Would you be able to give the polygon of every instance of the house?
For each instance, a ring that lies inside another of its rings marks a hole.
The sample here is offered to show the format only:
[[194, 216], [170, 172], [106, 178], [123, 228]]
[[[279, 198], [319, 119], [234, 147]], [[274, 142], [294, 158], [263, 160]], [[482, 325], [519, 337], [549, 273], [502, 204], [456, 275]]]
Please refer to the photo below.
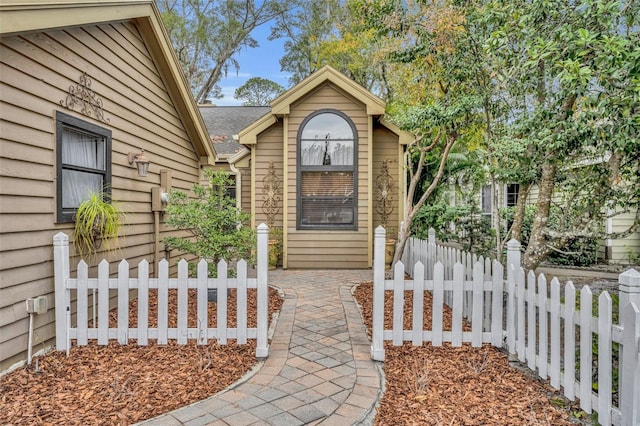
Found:
[[[120, 259], [126, 258], [134, 268], [144, 258], [152, 265], [165, 256], [161, 240], [169, 232], [161, 222], [160, 187], [187, 191], [201, 179], [201, 167], [215, 165], [215, 154], [197, 106], [193, 100], [153, 0], [130, 0], [67, 2], [36, 2], [4, 0], [0, 5], [0, 240], [0, 372], [26, 357], [28, 338], [28, 316], [24, 305], [27, 298], [46, 296], [49, 310], [35, 317], [34, 350], [51, 345], [54, 334], [52, 237], [60, 231], [73, 235], [74, 210], [88, 190], [99, 191], [106, 187], [127, 212], [120, 252], [109, 257], [113, 273]], [[142, 151], [149, 162], [147, 176], [139, 176], [135, 163]]]
[[[229, 150], [225, 157], [219, 156], [221, 162], [228, 164], [228, 170], [236, 176], [236, 195], [242, 208], [251, 212], [254, 227], [263, 222], [282, 231], [282, 267], [287, 268], [371, 268], [374, 230], [379, 225], [385, 225], [390, 232], [396, 232], [402, 215], [405, 178], [402, 165], [405, 145], [413, 140], [413, 136], [384, 120], [385, 102], [329, 66], [325, 66], [272, 101], [268, 109], [253, 111], [257, 119], [242, 128], [233, 128], [231, 132], [238, 131], [237, 135], [222, 134]], [[201, 107], [202, 114], [226, 114], [225, 109]], [[214, 137], [221, 134], [214, 129], [215, 124], [205, 118]]]
[[[626, 265], [637, 264], [640, 260], [640, 232], [636, 231], [622, 238], [612, 239], [613, 238], [603, 239], [598, 242], [597, 260], [605, 263]], [[608, 234], [624, 233], [634, 225], [636, 218], [635, 212], [617, 212], [609, 211], [602, 224], [602, 231]], [[497, 208], [513, 207], [517, 204], [519, 184], [498, 184], [496, 192]], [[478, 205], [484, 216], [492, 220], [492, 205], [491, 196], [492, 189], [491, 185], [484, 185], [477, 193], [476, 198]], [[464, 197], [457, 196], [454, 185], [450, 183], [449, 198], [450, 205], [458, 205], [466, 202]], [[529, 190], [526, 202], [527, 206], [535, 206], [538, 196], [538, 188], [535, 184]], [[560, 195], [554, 194], [554, 201], [560, 203]], [[502, 224], [503, 228], [508, 224]]]

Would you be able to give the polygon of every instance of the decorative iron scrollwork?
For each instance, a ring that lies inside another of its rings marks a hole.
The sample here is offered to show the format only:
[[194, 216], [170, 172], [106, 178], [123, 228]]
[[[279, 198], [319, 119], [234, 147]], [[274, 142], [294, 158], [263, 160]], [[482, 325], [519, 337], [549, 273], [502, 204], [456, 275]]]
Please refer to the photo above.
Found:
[[74, 110], [76, 105], [80, 105], [80, 112], [90, 117], [95, 116], [96, 119], [103, 122], [109, 122], [109, 119], [104, 119], [103, 102], [91, 88], [92, 82], [86, 72], [83, 72], [80, 77], [78, 85], [70, 85], [66, 99], [60, 101], [61, 105], [71, 110]]
[[267, 216], [267, 225], [271, 228], [273, 227], [276, 217], [280, 211], [281, 191], [281, 181], [277, 175], [275, 165], [273, 161], [270, 161], [267, 173], [262, 180], [263, 186], [262, 190], [264, 197], [262, 208], [263, 213]]
[[381, 226], [386, 226], [394, 209], [393, 201], [394, 181], [389, 172], [389, 160], [384, 160], [382, 164], [380, 174], [376, 177], [375, 188], [375, 205], [376, 211], [381, 217]]

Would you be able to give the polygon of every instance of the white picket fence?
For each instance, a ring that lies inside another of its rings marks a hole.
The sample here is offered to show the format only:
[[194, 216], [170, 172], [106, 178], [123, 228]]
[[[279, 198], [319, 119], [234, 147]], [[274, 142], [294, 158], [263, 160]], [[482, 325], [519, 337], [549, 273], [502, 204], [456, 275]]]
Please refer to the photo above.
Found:
[[[507, 277], [505, 286], [504, 268], [496, 261], [490, 262], [453, 249], [436, 245], [434, 241], [409, 241], [403, 261], [409, 262], [406, 269], [402, 261], [395, 265], [392, 279], [385, 279], [384, 250], [385, 236], [383, 228], [378, 228], [375, 235], [374, 252], [374, 293], [373, 330], [371, 355], [374, 360], [384, 361], [384, 341], [392, 341], [393, 345], [400, 345], [405, 341], [412, 341], [415, 346], [428, 341], [436, 347], [447, 341], [456, 347], [468, 342], [476, 348], [486, 342], [500, 348], [506, 342], [506, 349], [539, 375], [571, 400], [579, 399], [581, 408], [587, 413], [598, 412], [598, 423], [606, 425], [640, 426], [640, 293], [640, 273], [632, 269], [619, 276], [619, 324], [613, 324], [612, 299], [606, 291], [598, 297], [597, 311], [593, 311], [591, 290], [587, 285], [579, 292], [572, 283], [567, 283], [562, 293], [560, 283], [555, 277], [548, 287], [545, 275], [526, 274], [520, 263], [520, 244], [514, 240], [508, 242]], [[412, 330], [403, 330], [404, 293], [413, 290], [413, 307]], [[423, 291], [432, 291], [432, 330], [423, 330]], [[393, 292], [393, 324], [390, 330], [384, 329], [384, 301], [386, 291]], [[619, 403], [617, 407], [612, 405], [614, 360], [619, 370]], [[451, 307], [452, 325], [450, 330], [443, 330], [442, 321], [444, 303]], [[593, 389], [594, 344], [597, 340], [597, 393]], [[470, 323], [471, 331], [462, 331], [465, 317]], [[404, 280], [407, 271], [414, 279]], [[613, 345], [620, 345], [617, 354], [613, 349]]]
[[[56, 349], [61, 351], [70, 349], [71, 340], [76, 340], [77, 345], [87, 345], [90, 339], [97, 340], [98, 345], [107, 345], [109, 340], [117, 339], [120, 344], [128, 344], [131, 339], [136, 339], [139, 346], [146, 346], [151, 338], [160, 345], [167, 344], [169, 339], [176, 340], [178, 344], [186, 344], [188, 339], [196, 339], [198, 345], [204, 345], [211, 339], [216, 339], [219, 344], [226, 344], [228, 339], [234, 339], [240, 344], [245, 344], [248, 339], [257, 339], [256, 357], [268, 357], [267, 335], [268, 331], [268, 227], [263, 224], [258, 227], [257, 250], [257, 278], [247, 278], [247, 262], [241, 259], [237, 264], [237, 278], [228, 278], [226, 261], [220, 261], [217, 266], [218, 279], [208, 278], [206, 261], [202, 260], [197, 264], [197, 277], [188, 277], [188, 263], [184, 260], [179, 261], [177, 278], [169, 278], [169, 263], [163, 259], [158, 263], [158, 278], [149, 278], [149, 264], [145, 259], [138, 264], [138, 277], [129, 277], [129, 263], [124, 259], [118, 264], [118, 277], [110, 278], [108, 261], [99, 262], [97, 278], [88, 278], [88, 265], [82, 260], [78, 265], [76, 279], [70, 276], [69, 240], [67, 234], [59, 233], [54, 236], [55, 302], [56, 324]], [[257, 327], [248, 328], [247, 289], [257, 289]], [[227, 289], [236, 289], [237, 309], [237, 327], [228, 327]], [[197, 289], [197, 327], [188, 327], [188, 289]], [[157, 327], [149, 327], [149, 289], [157, 290], [158, 311]], [[216, 328], [208, 327], [208, 292], [217, 289], [216, 318]], [[177, 292], [177, 327], [169, 327], [169, 292], [174, 288]], [[137, 327], [129, 327], [129, 303], [131, 290], [134, 290], [138, 301]], [[110, 291], [117, 291], [117, 328], [109, 327], [109, 305]], [[89, 328], [89, 291], [97, 291], [97, 319]], [[76, 293], [77, 305], [76, 327], [71, 322], [71, 308], [72, 292]]]

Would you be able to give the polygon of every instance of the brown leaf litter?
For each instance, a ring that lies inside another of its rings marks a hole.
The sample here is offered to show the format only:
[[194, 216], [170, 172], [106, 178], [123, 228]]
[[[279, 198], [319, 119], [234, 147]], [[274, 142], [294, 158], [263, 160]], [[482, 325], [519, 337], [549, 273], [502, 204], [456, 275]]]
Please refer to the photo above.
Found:
[[[239, 345], [232, 341], [227, 345], [220, 345], [213, 339], [206, 345], [197, 345], [192, 341], [182, 347], [173, 342], [160, 347], [151, 339], [148, 346], [137, 346], [135, 341], [125, 346], [113, 341], [107, 346], [99, 346], [94, 342], [86, 346], [73, 346], [67, 359], [65, 352], [52, 352], [34, 359], [31, 368], [25, 367], [0, 377], [0, 425], [55, 425], [59, 424], [80, 425], [125, 425], [145, 420], [206, 398], [224, 389], [239, 379], [255, 365], [255, 340], [249, 340], [246, 345]], [[269, 288], [269, 318], [280, 309], [282, 301], [275, 289]], [[249, 327], [256, 327], [255, 290], [248, 290]], [[235, 290], [229, 290], [229, 327], [236, 327]], [[154, 327], [157, 320], [157, 297], [150, 291], [149, 327]], [[176, 290], [170, 292], [169, 327], [176, 327]], [[130, 304], [130, 326], [135, 328], [137, 319], [137, 302], [133, 300]], [[196, 301], [194, 292], [189, 293], [189, 316], [195, 318]], [[215, 327], [216, 319], [215, 303], [209, 303], [209, 327]], [[110, 326], [115, 328], [117, 319], [111, 311]], [[33, 371], [37, 359], [39, 372]], [[191, 322], [188, 327], [196, 327]]]
[[[434, 348], [429, 342], [415, 348], [410, 341], [396, 347], [385, 341], [385, 359], [383, 368], [386, 380], [386, 389], [377, 412], [376, 425], [569, 425], [574, 424], [569, 411], [572, 404], [563, 398], [546, 383], [529, 374], [510, 366], [506, 354], [502, 351], [489, 345], [474, 349], [468, 344], [455, 348], [448, 344]], [[365, 324], [370, 332], [372, 321], [372, 283], [363, 283], [356, 289], [355, 296], [361, 307]], [[393, 292], [387, 292], [385, 299], [385, 328], [389, 329], [392, 325]], [[424, 329], [431, 329], [431, 295], [425, 291], [424, 302]], [[411, 329], [411, 292], [405, 292], [404, 329]], [[443, 317], [444, 330], [451, 330], [451, 310], [445, 305]], [[469, 332], [470, 325], [465, 322], [464, 329]]]

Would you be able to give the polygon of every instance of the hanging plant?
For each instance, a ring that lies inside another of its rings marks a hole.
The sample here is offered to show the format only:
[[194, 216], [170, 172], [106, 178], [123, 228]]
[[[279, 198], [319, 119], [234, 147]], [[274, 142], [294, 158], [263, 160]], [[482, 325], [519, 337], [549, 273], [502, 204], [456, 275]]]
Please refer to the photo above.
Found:
[[107, 251], [117, 250], [119, 246], [118, 243], [119, 231], [124, 222], [125, 215], [119, 204], [113, 202], [110, 198], [110, 194], [104, 193], [90, 193], [89, 198], [81, 203], [76, 213], [75, 218], [74, 241], [77, 253], [83, 258], [94, 255], [104, 242]]

